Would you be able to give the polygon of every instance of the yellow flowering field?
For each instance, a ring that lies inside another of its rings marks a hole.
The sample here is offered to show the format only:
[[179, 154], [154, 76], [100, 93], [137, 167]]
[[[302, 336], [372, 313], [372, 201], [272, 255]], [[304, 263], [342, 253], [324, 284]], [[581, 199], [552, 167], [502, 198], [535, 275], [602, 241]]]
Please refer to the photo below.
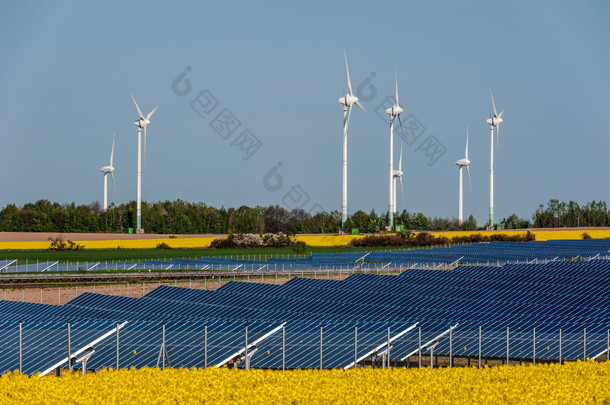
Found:
[[84, 376], [77, 374], [66, 374], [61, 377], [29, 377], [17, 374], [5, 374], [0, 377], [0, 401], [4, 404], [82, 403], [93, 404], [175, 403], [180, 404], [203, 403], [317, 404], [336, 403], [373, 403], [462, 404], [485, 403], [534, 404], [577, 404], [610, 402], [610, 363], [579, 362], [564, 365], [506, 366], [487, 368], [401, 369], [315, 370], [273, 371], [255, 370], [247, 371], [232, 369], [177, 369], [103, 370]]
[[[73, 240], [78, 244], [82, 245], [87, 249], [115, 249], [119, 246], [125, 249], [153, 249], [160, 243], [165, 243], [173, 248], [199, 248], [208, 247], [215, 237], [184, 238], [142, 239], [136, 237], [129, 239], [91, 240]], [[541, 241], [559, 239], [581, 239], [582, 232], [587, 232], [592, 238], [610, 238], [610, 230], [559, 230], [532, 231], [536, 236], [536, 240]], [[366, 235], [296, 235], [295, 240], [306, 242], [308, 246], [327, 247], [346, 246], [351, 240], [364, 237]], [[41, 250], [48, 249], [49, 241], [36, 241], [34, 242], [0, 242], [0, 250]], [[449, 238], [457, 236], [464, 236], [477, 233], [486, 234], [525, 234], [525, 231], [503, 230], [504, 231], [444, 232], [431, 232], [435, 236], [445, 236]], [[70, 234], [65, 234], [65, 239], [70, 239]]]

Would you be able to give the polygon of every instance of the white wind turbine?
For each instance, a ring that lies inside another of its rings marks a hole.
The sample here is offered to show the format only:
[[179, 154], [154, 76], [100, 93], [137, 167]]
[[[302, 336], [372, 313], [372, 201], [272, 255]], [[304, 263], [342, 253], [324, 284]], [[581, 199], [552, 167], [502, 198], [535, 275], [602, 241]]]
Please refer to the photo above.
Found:
[[141, 225], [141, 132], [144, 128], [144, 139], [145, 151], [144, 156], [146, 156], [146, 128], [150, 123], [150, 119], [156, 110], [157, 110], [158, 106], [153, 109], [145, 118], [132, 94], [131, 97], [137, 109], [139, 115], [139, 119], [133, 123], [138, 127], [138, 144], [137, 189], [137, 218], [136, 233], [143, 233]]
[[[401, 182], [401, 190], [402, 188], [402, 171], [400, 171], [400, 176], [397, 175], [393, 167], [393, 135], [396, 118], [398, 118], [402, 131], [402, 125], [400, 115], [404, 110], [399, 104], [397, 80], [397, 73], [395, 70], [395, 104], [391, 107], [386, 109], [386, 113], [390, 116], [390, 141], [389, 164], [389, 207], [388, 214], [389, 221], [388, 223], [389, 227], [393, 227], [393, 217], [396, 210], [396, 185], [395, 178], [399, 177]], [[401, 144], [401, 154], [399, 164], [401, 167], [402, 155], [402, 142]]]
[[499, 138], [499, 126], [503, 121], [502, 117], [504, 110], [499, 114], [497, 113], [493, 96], [491, 89], [490, 88], [490, 93], [494, 112], [494, 116], [486, 120], [486, 121], [490, 126], [490, 192], [489, 219], [488, 227], [490, 228], [493, 227], [494, 196], [493, 189], [493, 140], [494, 128], [496, 128], [496, 140], [498, 144]]
[[113, 139], [111, 152], [109, 165], [98, 169], [96, 169], [104, 174], [103, 178], [104, 182], [103, 193], [103, 210], [106, 211], [107, 209], [107, 175], [110, 174], [112, 178], [113, 185], [115, 190], [115, 196], [118, 201], [118, 195], [117, 191], [113, 172], [114, 172], [113, 162], [113, 158], [115, 139], [115, 133], [113, 133]]
[[346, 66], [348, 89], [348, 94], [340, 98], [339, 99], [339, 103], [343, 105], [344, 120], [343, 125], [343, 156], [342, 167], [343, 171], [342, 186], [342, 219], [341, 226], [342, 230], [345, 230], [345, 223], [347, 219], [347, 134], [352, 108], [354, 104], [356, 105], [365, 112], [366, 111], [359, 102], [357, 97], [353, 94], [345, 48], [344, 50], [344, 55]]
[[466, 167], [471, 192], [472, 192], [472, 188], [470, 174], [469, 169], [470, 161], [468, 157], [468, 141], [469, 135], [467, 126], [467, 136], [465, 154], [464, 158], [457, 161], [455, 163], [459, 168], [459, 181], [458, 204], [458, 219], [460, 224], [464, 223], [463, 222], [463, 201], [462, 168]]

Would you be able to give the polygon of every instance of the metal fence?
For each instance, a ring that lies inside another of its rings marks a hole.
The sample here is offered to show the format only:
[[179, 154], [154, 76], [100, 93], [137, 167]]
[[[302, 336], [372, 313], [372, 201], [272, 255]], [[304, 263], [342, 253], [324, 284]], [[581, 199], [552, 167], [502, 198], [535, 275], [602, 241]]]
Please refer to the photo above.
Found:
[[0, 325], [0, 372], [15, 370], [31, 375], [56, 373], [60, 374], [61, 370], [80, 370], [83, 374], [90, 370], [111, 367], [116, 369], [135, 367], [218, 367], [261, 368], [282, 370], [299, 368], [322, 369], [364, 367], [454, 367], [528, 363], [532, 364], [581, 360], [607, 361], [610, 344], [610, 331], [589, 333], [585, 329], [580, 333], [571, 332], [537, 333], [535, 328], [531, 330], [502, 330], [486, 331], [483, 327], [464, 329], [450, 327], [446, 330], [433, 329], [412, 325], [368, 328], [358, 325], [301, 325], [261, 323], [246, 325], [241, 323], [226, 324], [195, 322], [162, 323], [150, 321], [115, 322], [105, 321], [63, 323], [47, 321], [32, 322], [5, 322]]

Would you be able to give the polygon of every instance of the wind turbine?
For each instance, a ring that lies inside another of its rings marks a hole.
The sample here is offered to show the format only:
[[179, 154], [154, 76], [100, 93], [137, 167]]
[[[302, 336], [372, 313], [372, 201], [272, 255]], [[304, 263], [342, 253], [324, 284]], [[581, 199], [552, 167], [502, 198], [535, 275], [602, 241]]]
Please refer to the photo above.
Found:
[[494, 208], [493, 189], [493, 142], [494, 128], [496, 128], [496, 139], [498, 144], [499, 138], [499, 126], [503, 121], [502, 116], [504, 109], [499, 115], [497, 113], [493, 96], [491, 89], [490, 88], [490, 92], [494, 113], [494, 115], [485, 121], [490, 125], [490, 193], [489, 220], [488, 227], [493, 228], [493, 212]]
[[144, 117], [136, 101], [131, 93], [131, 97], [137, 109], [139, 115], [139, 119], [133, 123], [138, 127], [138, 155], [137, 178], [137, 218], [136, 233], [143, 233], [143, 230], [141, 226], [141, 132], [144, 128], [144, 143], [145, 151], [144, 156], [146, 156], [146, 128], [150, 123], [150, 119], [156, 110], [157, 110], [158, 106], [153, 109], [146, 117]]
[[[396, 191], [395, 182], [395, 171], [393, 167], [393, 140], [394, 124], [397, 118], [398, 118], [402, 131], [402, 125], [400, 115], [404, 110], [399, 105], [397, 78], [397, 73], [395, 69], [395, 104], [391, 107], [386, 109], [386, 113], [390, 116], [390, 141], [389, 164], [389, 204], [388, 217], [389, 219], [388, 224], [391, 229], [394, 225], [393, 220], [394, 213], [396, 212], [396, 200], [395, 195]], [[401, 145], [401, 149], [400, 164], [402, 159], [402, 142]], [[400, 175], [401, 187], [402, 189], [402, 171]]]
[[115, 133], [113, 133], [113, 139], [109, 165], [98, 169], [96, 169], [104, 174], [103, 178], [104, 182], [103, 205], [103, 210], [106, 211], [107, 209], [107, 175], [110, 174], [112, 178], [113, 185], [115, 190], [115, 196], [118, 200], [118, 195], [117, 191], [113, 172], [114, 172], [113, 162], [113, 158], [115, 139]]
[[403, 174], [402, 167], [402, 151], [403, 141], [401, 141], [401, 150], [399, 160], [398, 170], [393, 170], [393, 201], [394, 213], [397, 213], [396, 190], [396, 184], [397, 178], [400, 182], [401, 189], [403, 204], [404, 205], [405, 200], [404, 196], [404, 192], [402, 178]]
[[469, 169], [470, 161], [468, 158], [468, 141], [469, 135], [467, 126], [467, 136], [465, 154], [464, 158], [457, 161], [455, 163], [459, 168], [459, 182], [458, 205], [458, 218], [460, 226], [463, 222], [463, 202], [462, 169], [465, 166], [467, 171], [471, 192], [472, 192], [472, 188], [470, 174]]
[[339, 99], [339, 103], [343, 105], [343, 156], [342, 167], [343, 171], [342, 184], [342, 219], [341, 226], [342, 230], [345, 230], [345, 224], [347, 220], [347, 134], [352, 108], [354, 104], [356, 105], [365, 112], [366, 111], [359, 102], [357, 97], [353, 94], [345, 48], [344, 50], [344, 55], [346, 66], [348, 89], [348, 94], [340, 98]]

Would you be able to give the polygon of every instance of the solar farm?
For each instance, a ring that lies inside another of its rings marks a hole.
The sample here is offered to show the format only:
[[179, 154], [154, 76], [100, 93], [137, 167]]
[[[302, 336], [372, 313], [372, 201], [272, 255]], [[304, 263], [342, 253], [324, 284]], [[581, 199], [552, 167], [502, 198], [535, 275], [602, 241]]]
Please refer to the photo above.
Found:
[[[282, 285], [230, 281], [214, 291], [160, 285], [140, 298], [84, 293], [61, 305], [0, 300], [2, 323], [0, 327], [0, 371], [18, 370], [29, 375], [50, 375], [69, 368], [84, 371], [104, 368], [183, 367], [218, 367], [270, 369], [346, 369], [364, 367], [449, 367], [467, 365], [561, 362], [582, 359], [607, 360], [610, 341], [610, 288], [606, 282], [610, 266], [610, 239], [516, 243], [504, 242], [404, 251], [316, 254], [304, 259], [272, 259], [263, 261], [211, 258], [137, 263], [143, 269], [170, 265], [177, 269], [225, 271], [229, 276], [245, 271], [265, 272], [310, 269], [346, 270], [349, 276], [341, 280], [294, 277]], [[25, 271], [9, 260], [0, 264], [4, 272]], [[388, 268], [399, 275], [381, 274]]]

